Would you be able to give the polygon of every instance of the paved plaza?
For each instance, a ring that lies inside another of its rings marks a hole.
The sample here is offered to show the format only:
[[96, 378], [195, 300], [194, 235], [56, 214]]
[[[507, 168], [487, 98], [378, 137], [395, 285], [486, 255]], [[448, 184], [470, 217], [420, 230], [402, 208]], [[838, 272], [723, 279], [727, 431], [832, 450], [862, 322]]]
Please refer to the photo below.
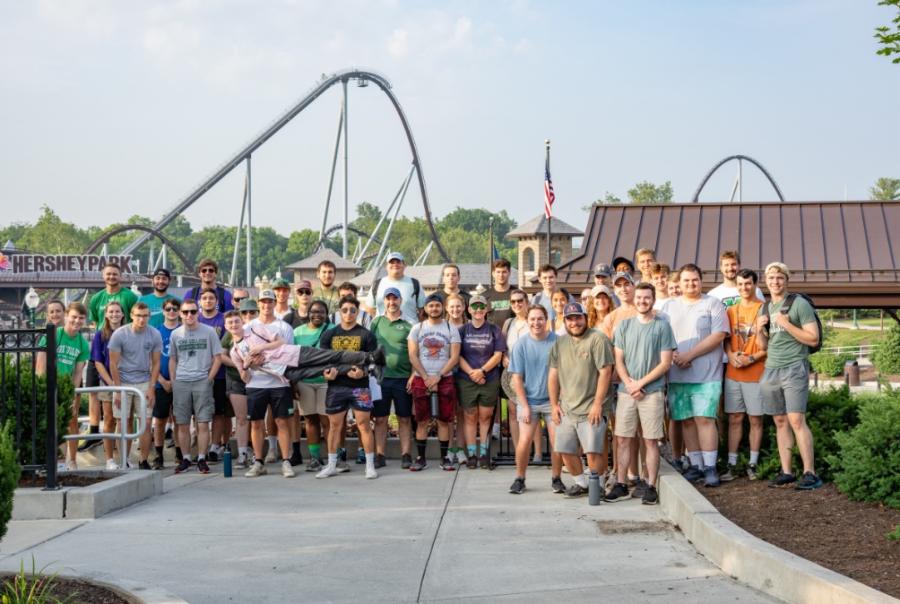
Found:
[[351, 473], [320, 481], [307, 472], [287, 481], [277, 473], [256, 479], [224, 479], [220, 473], [202, 476], [194, 472], [165, 478], [166, 494], [93, 521], [12, 521], [9, 534], [0, 545], [0, 570], [17, 569], [21, 559], [53, 564], [53, 570], [114, 581], [119, 578], [174, 594], [191, 603], [256, 602], [474, 602], [501, 601], [556, 602], [568, 598], [589, 601], [643, 602], [647, 601], [772, 602], [771, 598], [731, 579], [701, 556], [681, 534], [664, 521], [658, 506], [642, 506], [638, 500], [591, 507], [586, 498], [570, 500], [549, 491], [549, 469], [530, 469], [526, 494], [517, 497], [506, 492], [514, 476], [513, 469], [442, 471], [433, 466], [418, 474], [402, 471], [393, 459], [377, 480], [365, 480], [359, 465]]

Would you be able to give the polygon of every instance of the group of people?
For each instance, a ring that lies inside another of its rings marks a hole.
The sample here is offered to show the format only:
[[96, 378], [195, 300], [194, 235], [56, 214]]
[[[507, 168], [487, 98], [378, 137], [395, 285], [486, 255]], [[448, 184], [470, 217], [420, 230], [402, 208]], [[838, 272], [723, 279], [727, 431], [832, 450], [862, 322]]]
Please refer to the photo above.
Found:
[[[687, 478], [714, 487], [735, 477], [745, 415], [750, 419], [748, 477], [755, 479], [765, 414], [774, 416], [782, 467], [772, 486], [820, 487], [814, 467], [812, 436], [805, 422], [809, 352], [821, 338], [814, 309], [804, 296], [788, 293], [790, 269], [779, 261], [767, 265], [764, 276], [771, 300], [764, 300], [755, 271], [741, 268], [738, 252], [724, 252], [719, 260], [723, 282], [704, 295], [701, 270], [691, 263], [673, 271], [644, 248], [633, 259], [621, 258], [595, 267], [594, 286], [576, 297], [556, 284], [557, 268], [546, 264], [537, 271], [541, 290], [532, 296], [510, 284], [510, 262], [495, 260], [490, 288], [462, 292], [459, 266], [447, 263], [442, 270], [442, 287], [430, 295], [406, 271], [402, 254], [388, 254], [385, 272], [361, 298], [354, 283], [335, 284], [335, 264], [325, 260], [317, 267], [316, 282], [277, 280], [253, 300], [245, 289], [229, 291], [216, 283], [218, 268], [211, 259], [200, 262], [200, 284], [180, 300], [168, 292], [170, 274], [163, 268], [153, 273], [153, 292], [141, 297], [121, 286], [119, 267], [109, 264], [103, 270], [105, 289], [92, 296], [87, 309], [78, 303], [48, 311], [48, 320], [58, 321], [57, 370], [79, 384], [82, 363], [87, 363], [87, 385], [131, 385], [144, 392], [154, 420], [140, 440], [140, 468], [162, 468], [167, 423], [174, 421], [179, 473], [192, 468], [191, 424], [195, 426], [198, 471], [209, 472], [208, 462], [217, 460], [234, 432], [245, 477], [258, 477], [281, 454], [283, 475], [290, 478], [304, 461], [299, 447], [303, 417], [309, 454], [305, 469], [324, 479], [350, 470], [344, 445], [348, 419], [358, 432], [366, 479], [388, 463], [385, 455], [390, 411], [397, 417], [402, 469], [425, 470], [428, 430], [436, 427], [441, 469], [491, 467], [490, 442], [501, 398], [505, 399], [516, 456], [516, 476], [509, 492], [523, 494], [529, 461], [541, 457], [543, 427], [549, 431], [552, 491], [575, 497], [587, 494], [589, 476], [603, 477], [607, 502], [634, 497], [655, 505], [661, 442], [670, 443], [675, 464]], [[139, 400], [119, 392], [90, 397], [90, 431], [98, 433], [101, 415], [109, 433], [121, 419], [123, 399], [132, 410]], [[724, 474], [717, 470], [720, 404], [727, 418], [728, 458]], [[791, 451], [795, 437], [804, 462], [800, 478], [791, 471]], [[78, 333], [86, 318], [97, 329], [90, 347]], [[112, 440], [104, 440], [108, 467], [115, 468]], [[562, 471], [570, 473], [572, 485], [563, 484]], [[74, 465], [75, 451], [70, 447], [67, 464]], [[151, 439], [157, 455], [150, 466]]]

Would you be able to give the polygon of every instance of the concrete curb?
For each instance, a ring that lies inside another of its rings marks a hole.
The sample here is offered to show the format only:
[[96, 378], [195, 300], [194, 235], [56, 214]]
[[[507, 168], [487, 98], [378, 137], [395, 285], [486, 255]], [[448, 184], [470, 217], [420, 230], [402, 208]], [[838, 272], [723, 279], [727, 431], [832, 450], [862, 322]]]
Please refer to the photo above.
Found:
[[82, 580], [109, 589], [131, 604], [189, 604], [186, 600], [172, 594], [161, 588], [153, 587], [147, 587], [131, 580], [119, 577], [113, 577], [104, 573], [92, 574], [73, 574], [62, 571], [57, 575], [61, 578]]
[[871, 603], [898, 603], [897, 599], [770, 544], [752, 535], [727, 519], [687, 481], [666, 463], [661, 463], [659, 483], [660, 506], [664, 515], [677, 525], [698, 552], [735, 579], [772, 596], [790, 603], [842, 604]]

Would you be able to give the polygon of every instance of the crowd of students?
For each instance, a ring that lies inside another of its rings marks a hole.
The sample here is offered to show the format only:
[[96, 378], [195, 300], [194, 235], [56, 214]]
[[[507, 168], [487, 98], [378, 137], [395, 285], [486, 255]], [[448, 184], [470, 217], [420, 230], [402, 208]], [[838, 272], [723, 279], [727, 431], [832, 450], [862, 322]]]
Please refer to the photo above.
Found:
[[[359, 461], [370, 479], [388, 462], [385, 453], [390, 411], [397, 417], [402, 469], [425, 471], [428, 430], [436, 427], [441, 469], [491, 468], [490, 441], [501, 398], [507, 399], [509, 428], [516, 455], [516, 476], [509, 492], [524, 493], [529, 462], [540, 458], [543, 428], [549, 431], [552, 491], [574, 497], [586, 495], [591, 474], [602, 478], [607, 502], [637, 497], [647, 504], [658, 503], [656, 484], [662, 442], [670, 445], [674, 464], [687, 478], [712, 487], [734, 479], [745, 416], [749, 418], [749, 478], [755, 480], [765, 414], [774, 417], [782, 468], [771, 484], [809, 490], [822, 485], [815, 473], [812, 436], [805, 422], [809, 352], [821, 340], [815, 310], [806, 298], [788, 292], [790, 269], [777, 261], [765, 267], [764, 278], [771, 300], [765, 301], [755, 271], [741, 268], [738, 252], [724, 252], [719, 260], [723, 283], [704, 295], [701, 269], [690, 263], [674, 271], [657, 260], [652, 250], [641, 249], [634, 259], [620, 258], [594, 268], [594, 285], [576, 297], [556, 284], [556, 268], [546, 264], [537, 271], [542, 290], [531, 296], [509, 284], [510, 263], [503, 259], [493, 262], [491, 288], [462, 292], [458, 265], [443, 266], [443, 288], [429, 295], [408, 275], [402, 254], [388, 254], [385, 274], [360, 299], [354, 283], [335, 284], [334, 264], [324, 260], [317, 268], [316, 282], [277, 280], [253, 300], [245, 289], [227, 290], [217, 283], [218, 266], [209, 259], [199, 264], [200, 283], [181, 300], [169, 293], [169, 272], [159, 268], [152, 277], [153, 291], [141, 297], [121, 286], [119, 266], [103, 267], [104, 289], [90, 297], [89, 305], [48, 303], [47, 320], [57, 325], [57, 370], [78, 386], [86, 363], [86, 385], [134, 386], [143, 393], [153, 419], [140, 439], [140, 469], [163, 469], [163, 446], [175, 446], [179, 472], [209, 472], [234, 434], [238, 448], [237, 462], [249, 479], [265, 474], [280, 452], [282, 476], [293, 477], [304, 462], [299, 445], [304, 421], [309, 455], [304, 469], [324, 479], [349, 471], [344, 443], [349, 420], [359, 434]], [[115, 392], [89, 396], [90, 432], [114, 432], [125, 402], [132, 411], [141, 398]], [[723, 474], [717, 470], [720, 406], [727, 418], [728, 459]], [[803, 461], [803, 475], [795, 477], [790, 462], [795, 438]], [[112, 440], [102, 440], [108, 468], [117, 469]], [[79, 333], [86, 319], [96, 330], [90, 346]], [[67, 451], [67, 466], [75, 469], [75, 441]], [[562, 472], [568, 471], [573, 484], [565, 486]]]

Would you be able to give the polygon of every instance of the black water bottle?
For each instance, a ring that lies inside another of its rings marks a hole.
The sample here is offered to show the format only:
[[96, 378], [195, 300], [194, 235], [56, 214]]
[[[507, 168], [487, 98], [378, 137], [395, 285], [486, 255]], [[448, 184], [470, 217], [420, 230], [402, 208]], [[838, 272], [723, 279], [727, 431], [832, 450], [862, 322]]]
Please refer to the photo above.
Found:
[[432, 418], [437, 419], [439, 414], [439, 399], [437, 391], [432, 391], [430, 397], [430, 412]]

